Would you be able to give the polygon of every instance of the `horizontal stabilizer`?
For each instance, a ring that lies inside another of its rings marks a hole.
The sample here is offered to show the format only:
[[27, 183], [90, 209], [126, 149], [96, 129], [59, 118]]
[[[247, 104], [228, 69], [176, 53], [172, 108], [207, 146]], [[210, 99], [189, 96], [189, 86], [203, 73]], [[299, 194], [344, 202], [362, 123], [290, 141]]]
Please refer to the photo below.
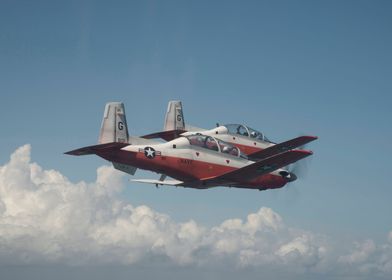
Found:
[[129, 165], [116, 162], [112, 162], [114, 168], [123, 172], [130, 174], [130, 175], [134, 175], [137, 169], [136, 167]]
[[178, 186], [182, 185], [184, 183], [183, 181], [175, 180], [166, 180], [160, 181], [162, 180], [146, 179], [130, 179], [130, 181], [135, 182], [151, 184], [158, 185], [163, 185]]
[[129, 141], [127, 142], [131, 145], [148, 145], [161, 144], [162, 142], [158, 140], [149, 139], [133, 136], [129, 136]]
[[112, 142], [110, 143], [100, 144], [81, 148], [74, 150], [66, 152], [65, 153], [65, 154], [78, 156], [85, 155], [95, 154], [99, 152], [118, 150], [119, 150], [124, 147], [130, 145], [126, 143]]
[[161, 138], [167, 141], [170, 141], [175, 139], [179, 137], [182, 133], [186, 132], [185, 130], [177, 129], [175, 130], [171, 130], [154, 133], [142, 136], [141, 137], [141, 138], [150, 139]]
[[259, 161], [246, 166], [241, 168], [224, 174], [216, 177], [213, 177], [203, 180], [206, 184], [213, 183], [224, 183], [237, 182], [245, 179], [250, 179], [266, 174], [270, 173], [278, 169], [293, 163], [299, 160], [314, 154], [310, 151], [300, 150], [291, 150]]
[[283, 152], [297, 148], [317, 139], [319, 138], [315, 136], [301, 136], [296, 138], [295, 138], [275, 145], [248, 155], [249, 158], [259, 160], [264, 159]]
[[191, 125], [186, 124], [185, 127], [185, 131], [192, 132], [200, 132], [205, 131], [208, 129], [201, 128]]

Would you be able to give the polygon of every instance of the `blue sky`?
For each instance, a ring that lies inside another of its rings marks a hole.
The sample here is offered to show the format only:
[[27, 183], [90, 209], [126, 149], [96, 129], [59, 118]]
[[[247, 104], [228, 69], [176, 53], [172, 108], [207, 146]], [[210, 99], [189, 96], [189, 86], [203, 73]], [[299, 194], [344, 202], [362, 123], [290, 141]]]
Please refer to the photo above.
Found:
[[[209, 227], [231, 217], [244, 217], [264, 206], [272, 208], [291, 226], [329, 235], [336, 240], [367, 239], [384, 240], [392, 228], [392, 193], [390, 176], [392, 100], [392, 28], [391, 1], [112, 1], [0, 1], [0, 94], [1, 98], [0, 125], [3, 132], [0, 139], [0, 163], [5, 164], [14, 150], [28, 142], [32, 147], [32, 160], [38, 162], [43, 168], [59, 170], [73, 182], [95, 180], [97, 168], [106, 162], [96, 157], [76, 158], [62, 155], [67, 150], [96, 143], [105, 102], [124, 101], [130, 134], [140, 135], [161, 130], [167, 102], [174, 99], [182, 100], [186, 122], [204, 128], [214, 127], [215, 123], [244, 123], [262, 131], [271, 139], [278, 142], [303, 134], [317, 135], [320, 139], [309, 146], [314, 152], [306, 178], [280, 190], [261, 192], [220, 188], [202, 191], [170, 188], [155, 189], [149, 186], [129, 183], [119, 196], [135, 205], [146, 204], [180, 222], [193, 219]], [[140, 172], [137, 177], [156, 178], [155, 174]]]

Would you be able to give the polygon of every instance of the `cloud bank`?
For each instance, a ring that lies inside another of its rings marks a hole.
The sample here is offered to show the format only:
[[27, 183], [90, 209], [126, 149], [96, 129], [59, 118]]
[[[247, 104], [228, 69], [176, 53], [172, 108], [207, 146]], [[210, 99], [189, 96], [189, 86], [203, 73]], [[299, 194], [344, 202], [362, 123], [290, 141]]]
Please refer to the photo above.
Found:
[[351, 277], [372, 275], [387, 278], [392, 277], [392, 230], [388, 235], [384, 244], [378, 245], [372, 240], [356, 242], [349, 251], [343, 252], [331, 243], [328, 237], [303, 230], [291, 228], [286, 225], [281, 216], [269, 208], [262, 207], [258, 212], [249, 214], [245, 219], [232, 218], [212, 227], [205, 227], [192, 220], [184, 223], [178, 223], [169, 216], [155, 211], [146, 205], [134, 206], [122, 200], [119, 196], [123, 187], [122, 174], [107, 165], [98, 168], [96, 181], [92, 183], [81, 182], [72, 183], [58, 171], [42, 169], [37, 163], [32, 163], [30, 157], [31, 146], [26, 145], [17, 149], [11, 156], [9, 162], [0, 167], [0, 265], [15, 264], [65, 264], [69, 265], [114, 264], [130, 265], [146, 263], [151, 266], [161, 263], [169, 263], [176, 266], [188, 266], [205, 267], [226, 265], [240, 269], [276, 269], [290, 272], [346, 275]]

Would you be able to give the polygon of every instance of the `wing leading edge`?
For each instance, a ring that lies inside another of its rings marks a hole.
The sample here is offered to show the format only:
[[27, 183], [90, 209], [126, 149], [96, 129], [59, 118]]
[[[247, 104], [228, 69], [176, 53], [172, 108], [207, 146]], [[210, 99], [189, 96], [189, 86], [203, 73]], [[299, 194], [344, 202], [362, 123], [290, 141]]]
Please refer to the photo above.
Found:
[[249, 158], [259, 160], [267, 158], [277, 154], [291, 150], [304, 145], [317, 139], [319, 138], [315, 136], [301, 136], [296, 138], [295, 138], [275, 145], [248, 155]]
[[162, 131], [160, 132], [154, 133], [142, 136], [141, 137], [141, 138], [150, 139], [161, 138], [167, 141], [170, 141], [175, 139], [179, 137], [183, 133], [187, 131], [185, 130], [178, 129], [174, 130]]

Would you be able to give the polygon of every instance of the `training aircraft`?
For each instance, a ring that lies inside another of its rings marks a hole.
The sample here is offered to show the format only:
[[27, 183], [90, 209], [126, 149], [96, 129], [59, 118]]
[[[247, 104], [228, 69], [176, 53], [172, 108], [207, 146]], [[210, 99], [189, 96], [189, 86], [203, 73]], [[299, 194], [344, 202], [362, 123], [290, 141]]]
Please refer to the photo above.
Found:
[[181, 136], [188, 136], [197, 133], [201, 133], [205, 135], [212, 136], [224, 141], [228, 142], [236, 146], [252, 160], [258, 160], [266, 158], [275, 154], [294, 149], [303, 146], [308, 143], [317, 139], [319, 137], [311, 136], [302, 136], [277, 144], [271, 141], [262, 133], [245, 125], [237, 124], [217, 125], [215, 128], [207, 130], [186, 125], [184, 120], [182, 104], [181, 101], [170, 101], [168, 107], [165, 118], [164, 131], [141, 136], [147, 139], [161, 138], [167, 141], [169, 141]]
[[[111, 162], [115, 168], [133, 176], [138, 168], [162, 174], [159, 180], [143, 179], [137, 179], [133, 181], [157, 185], [169, 185], [204, 189], [219, 186], [245, 188], [262, 190], [279, 188], [290, 182], [296, 180], [296, 175], [282, 168], [306, 157], [312, 155], [312, 151], [300, 150], [290, 150], [275, 154], [258, 161], [250, 160], [238, 147], [209, 135], [198, 133], [179, 137], [165, 143], [143, 138], [129, 136], [123, 103], [111, 102], [106, 105], [98, 144], [66, 152], [66, 154], [77, 156], [95, 154]], [[174, 179], [167, 180], [167, 175]]]

